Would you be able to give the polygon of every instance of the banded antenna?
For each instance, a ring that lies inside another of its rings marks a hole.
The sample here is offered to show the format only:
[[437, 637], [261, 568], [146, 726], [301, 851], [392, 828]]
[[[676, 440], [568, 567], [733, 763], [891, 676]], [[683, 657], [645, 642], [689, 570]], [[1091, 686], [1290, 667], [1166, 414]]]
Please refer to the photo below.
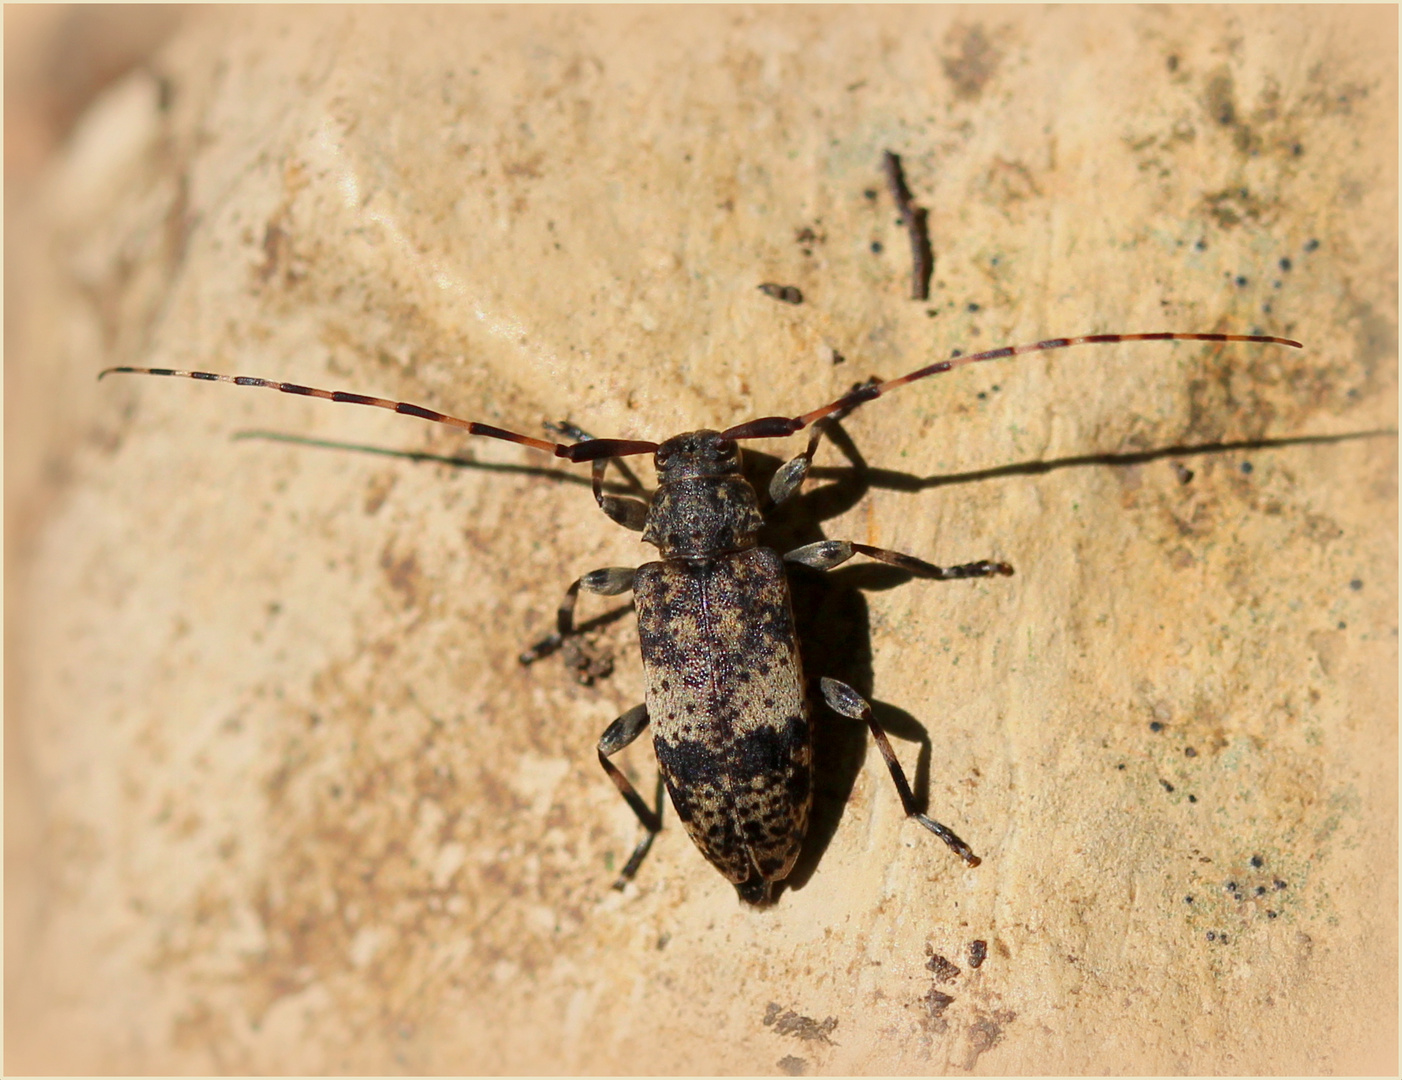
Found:
[[[834, 413], [844, 413], [899, 387], [973, 363], [1039, 352], [1047, 352], [1088, 344], [1106, 344], [1141, 341], [1190, 341], [1255, 343], [1304, 348], [1301, 342], [1276, 336], [1203, 333], [1158, 332], [1127, 334], [1101, 334], [1049, 339], [1032, 344], [1003, 347], [933, 363], [895, 379], [864, 384], [820, 408], [792, 417], [773, 416], [758, 418], [730, 427], [720, 434], [734, 440], [786, 437]], [[175, 369], [120, 366], [104, 369], [97, 378], [116, 373], [167, 376], [271, 389], [290, 394], [380, 408], [465, 430], [470, 434], [516, 443], [576, 462], [653, 453], [660, 447], [657, 442], [619, 439], [592, 439], [567, 445], [516, 433], [484, 423], [458, 418], [419, 405], [344, 391], [333, 391], [250, 376], [239, 376]]]

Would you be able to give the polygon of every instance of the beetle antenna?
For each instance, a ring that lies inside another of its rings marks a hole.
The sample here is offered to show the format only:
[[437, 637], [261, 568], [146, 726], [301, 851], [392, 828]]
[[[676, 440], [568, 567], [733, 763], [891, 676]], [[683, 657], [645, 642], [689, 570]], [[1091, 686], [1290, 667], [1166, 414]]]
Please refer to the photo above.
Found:
[[520, 434], [475, 421], [461, 419], [414, 404], [343, 391], [332, 391], [249, 376], [235, 376], [205, 372], [172, 369], [121, 366], [104, 369], [99, 375], [99, 379], [113, 373], [166, 376], [227, 383], [240, 386], [267, 388], [290, 394], [324, 399], [334, 402], [376, 407], [458, 428], [471, 434], [519, 444], [576, 462], [592, 461], [600, 458], [628, 456], [655, 452], [659, 445], [653, 442], [613, 439], [593, 439], [572, 444], [561, 444]]
[[1003, 347], [934, 363], [892, 380], [861, 385], [831, 403], [796, 417], [763, 417], [734, 426], [721, 434], [732, 439], [774, 438], [790, 435], [834, 413], [847, 411], [903, 385], [968, 364], [1037, 352], [1045, 352], [1088, 344], [1103, 344], [1140, 341], [1178, 341], [1242, 342], [1281, 345], [1303, 349], [1301, 342], [1274, 336], [1196, 333], [1156, 332], [1129, 334], [1101, 334], [1048, 339], [1033, 344]]

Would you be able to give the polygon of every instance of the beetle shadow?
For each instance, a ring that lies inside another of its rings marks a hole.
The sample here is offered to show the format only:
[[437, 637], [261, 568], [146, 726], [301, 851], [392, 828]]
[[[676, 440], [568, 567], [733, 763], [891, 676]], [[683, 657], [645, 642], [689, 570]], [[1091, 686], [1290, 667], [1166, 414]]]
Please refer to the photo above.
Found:
[[[870, 736], [866, 725], [833, 712], [816, 688], [823, 676], [845, 681], [867, 699], [879, 724], [896, 740], [919, 742], [919, 752], [911, 786], [918, 811], [927, 812], [933, 742], [923, 722], [899, 707], [874, 700], [869, 611], [864, 592], [899, 586], [915, 576], [890, 565], [868, 563], [843, 566], [826, 573], [791, 564], [789, 577], [813, 720], [813, 802], [808, 833], [796, 864], [784, 881], [775, 884], [775, 901], [785, 888], [802, 889], [820, 862], [837, 829], [866, 756]], [[1134, 466], [1160, 460], [1396, 437], [1395, 429], [1174, 445], [1141, 451], [1078, 455], [1050, 460], [1025, 462], [966, 472], [920, 476], [884, 468], [871, 469], [841, 425], [834, 422], [824, 433], [850, 464], [811, 468], [808, 484], [814, 488], [769, 511], [759, 542], [782, 553], [825, 538], [820, 524], [856, 506], [872, 488], [909, 492], [1015, 476], [1034, 476], [1069, 468]], [[747, 460], [754, 459], [752, 481], [762, 493], [781, 461], [747, 449]], [[831, 480], [822, 486], [813, 486], [817, 480]]]
[[[588, 474], [567, 472], [564, 468], [481, 461], [470, 457], [404, 450], [343, 441], [329, 440], [263, 430], [242, 430], [231, 435], [233, 441], [255, 440], [386, 457], [415, 462], [446, 465], [454, 468], [493, 473], [540, 477], [568, 485], [590, 488], [592, 483]], [[624, 466], [625, 481], [605, 480], [602, 487], [605, 492], [616, 494], [637, 494], [640, 485], [635, 476]]]
[[[869, 609], [863, 592], [895, 587], [911, 581], [914, 575], [887, 564], [844, 565], [826, 573], [795, 564], [788, 566], [795, 618], [813, 717], [813, 801], [807, 835], [796, 864], [784, 881], [775, 884], [770, 904], [787, 888], [800, 889], [807, 884], [836, 832], [867, 754], [869, 732], [865, 724], [834, 713], [816, 691], [818, 679], [824, 676], [844, 681], [869, 701], [878, 722], [895, 739], [920, 743], [912, 787], [918, 810], [926, 810], [933, 741], [920, 720], [894, 705], [872, 700], [873, 678]], [[826, 538], [820, 524], [856, 506], [872, 488], [910, 492], [1016, 476], [1033, 476], [1069, 468], [1135, 466], [1159, 460], [1398, 436], [1396, 429], [1177, 445], [1142, 451], [1088, 454], [921, 477], [891, 469], [869, 468], [840, 423], [830, 423], [825, 435], [851, 464], [812, 468], [805, 490], [780, 506], [768, 507], [758, 543], [782, 553]], [[465, 469], [536, 476], [588, 488], [590, 478], [555, 468], [481, 462], [466, 458], [322, 440], [263, 431], [245, 431], [234, 436], [443, 464]], [[746, 474], [761, 494], [783, 460], [747, 447], [744, 456]], [[621, 618], [633, 608], [629, 603], [580, 625], [586, 630]], [[637, 495], [636, 479], [631, 482], [604, 481], [605, 492]], [[664, 804], [659, 786], [657, 806]]]
[[[870, 703], [877, 721], [890, 736], [903, 742], [918, 741], [919, 751], [911, 786], [920, 810], [925, 808], [933, 744], [926, 728], [909, 712], [873, 698], [874, 675], [872, 663], [869, 607], [863, 590], [873, 587], [864, 571], [890, 568], [856, 567], [827, 574], [801, 567], [789, 574], [809, 696], [813, 746], [813, 798], [808, 830], [799, 858], [787, 878], [774, 891], [803, 888], [821, 861], [846, 811], [856, 780], [866, 760], [871, 738], [867, 724], [838, 714], [827, 705], [817, 688], [820, 677], [834, 678], [848, 684]], [[880, 797], [899, 798], [894, 786], [882, 777]], [[891, 587], [902, 582], [893, 580], [875, 587]]]
[[[840, 823], [867, 754], [870, 735], [867, 724], [834, 713], [817, 690], [819, 678], [828, 677], [845, 682], [869, 701], [877, 720], [889, 735], [901, 741], [920, 743], [912, 787], [919, 809], [926, 806], [933, 742], [924, 726], [911, 714], [891, 704], [871, 699], [874, 683], [869, 608], [864, 592], [892, 588], [913, 580], [914, 575], [890, 565], [858, 563], [823, 572], [794, 563], [789, 566], [789, 579], [812, 720], [813, 760], [813, 799], [807, 835], [791, 873], [773, 888], [774, 901], [786, 888], [802, 889], [820, 863]], [[825, 435], [850, 462], [849, 468], [825, 469], [819, 475], [832, 481], [807, 490], [782, 505], [768, 508], [758, 543], [783, 553], [826, 538], [821, 524], [858, 504], [869, 493], [871, 472], [853, 442], [839, 424], [831, 424]], [[782, 461], [748, 449], [746, 473], [761, 493]], [[898, 800], [893, 784], [889, 796]]]

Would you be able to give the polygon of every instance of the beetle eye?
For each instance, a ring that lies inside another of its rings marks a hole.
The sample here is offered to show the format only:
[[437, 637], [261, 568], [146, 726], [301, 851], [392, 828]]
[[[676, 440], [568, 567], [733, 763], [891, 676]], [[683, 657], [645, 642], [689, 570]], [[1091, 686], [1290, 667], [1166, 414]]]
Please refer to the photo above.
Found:
[[724, 458], [733, 457], [737, 449], [737, 445], [734, 440], [721, 438], [717, 440], [715, 444], [715, 450], [718, 456]]

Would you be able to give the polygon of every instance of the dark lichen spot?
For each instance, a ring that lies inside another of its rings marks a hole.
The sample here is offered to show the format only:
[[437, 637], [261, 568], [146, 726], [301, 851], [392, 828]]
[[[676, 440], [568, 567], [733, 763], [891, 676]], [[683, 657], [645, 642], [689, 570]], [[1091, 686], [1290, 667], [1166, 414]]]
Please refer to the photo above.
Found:
[[932, 1019], [939, 1019], [955, 998], [932, 987], [925, 997], [924, 1001]]
[[828, 1017], [820, 1023], [812, 1018], [798, 1014], [793, 1010], [783, 1010], [777, 1003], [771, 1002], [767, 1007], [762, 1022], [765, 1026], [773, 1028], [775, 1033], [781, 1035], [792, 1035], [804, 1041], [820, 1041], [831, 1044], [830, 1034], [836, 1029], [838, 1022], [836, 1017]]
[[958, 97], [968, 99], [977, 97], [996, 72], [1002, 57], [1001, 51], [991, 41], [980, 24], [969, 26], [954, 26], [946, 36], [946, 43], [956, 50], [942, 58], [944, 73], [953, 85]]
[[1253, 855], [1250, 861], [1252, 866], [1259, 869], [1264, 866], [1264, 859], [1259, 855]]
[[1206, 103], [1209, 114], [1221, 126], [1230, 126], [1236, 122], [1233, 81], [1229, 73], [1222, 71], [1212, 77], [1208, 84], [1206, 92]]
[[1149, 724], [1151, 732], [1158, 733], [1164, 730], [1166, 724], [1156, 720]]
[[927, 969], [932, 972], [937, 983], [948, 983], [961, 974], [959, 967], [941, 955], [933, 953], [927, 943], [926, 949], [930, 956], [925, 965]]
[[788, 304], [797, 305], [803, 303], [803, 295], [800, 289], [796, 286], [773, 283], [763, 283], [757, 288], [767, 296]]

